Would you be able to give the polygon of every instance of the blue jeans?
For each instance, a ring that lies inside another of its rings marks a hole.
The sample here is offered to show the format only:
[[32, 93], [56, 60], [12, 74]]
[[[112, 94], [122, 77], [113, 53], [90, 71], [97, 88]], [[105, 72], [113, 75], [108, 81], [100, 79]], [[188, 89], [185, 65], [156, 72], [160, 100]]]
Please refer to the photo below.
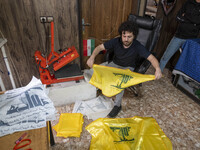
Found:
[[[124, 94], [124, 89], [123, 91], [116, 95], [115, 101], [114, 102], [114, 106], [121, 106], [121, 104], [122, 98]], [[111, 62], [108, 64], [106, 66], [118, 68], [123, 69], [130, 69], [132, 71], [135, 69], [132, 67], [123, 67], [116, 64], [112, 61], [113, 62]]]
[[170, 59], [179, 49], [186, 40], [187, 39], [176, 38], [178, 37], [173, 37], [168, 45], [168, 46], [160, 61], [160, 66], [162, 73], [167, 63]]

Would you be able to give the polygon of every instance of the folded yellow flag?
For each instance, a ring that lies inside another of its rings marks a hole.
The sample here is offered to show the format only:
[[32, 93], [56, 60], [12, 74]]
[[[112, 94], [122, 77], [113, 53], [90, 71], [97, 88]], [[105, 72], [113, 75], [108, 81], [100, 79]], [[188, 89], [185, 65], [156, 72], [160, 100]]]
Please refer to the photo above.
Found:
[[57, 132], [57, 136], [60, 137], [65, 137], [63, 138], [72, 137], [80, 137], [80, 135], [82, 131], [83, 119], [83, 115], [80, 113], [62, 113], [60, 116], [59, 123], [54, 126], [53, 125], [53, 129]]
[[150, 117], [141, 117], [135, 116], [137, 117], [127, 118], [117, 118], [113, 119], [107, 118], [101, 118], [96, 120], [87, 126], [86, 129], [92, 136], [91, 144], [90, 146], [90, 150], [172, 150], [172, 144], [170, 140], [164, 133], [157, 123], [155, 119]]
[[93, 65], [93, 68], [94, 72], [91, 79], [90, 79], [89, 83], [93, 85], [102, 90], [102, 92], [105, 96], [110, 97], [111, 97], [119, 93], [126, 88], [137, 84], [155, 79], [155, 75], [146, 75], [138, 73], [132, 72], [131, 70], [127, 69], [122, 69], [111, 67], [99, 65]]

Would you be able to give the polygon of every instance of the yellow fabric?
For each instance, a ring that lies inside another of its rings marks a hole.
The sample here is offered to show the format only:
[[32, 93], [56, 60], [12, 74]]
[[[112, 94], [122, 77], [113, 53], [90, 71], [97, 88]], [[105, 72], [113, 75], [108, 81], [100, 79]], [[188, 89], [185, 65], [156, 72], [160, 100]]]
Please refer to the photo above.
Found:
[[64, 138], [71, 137], [80, 137], [80, 135], [82, 131], [83, 119], [83, 115], [80, 113], [62, 113], [60, 116], [59, 123], [57, 125], [53, 126], [53, 129], [57, 132], [57, 136], [60, 137], [66, 137]]
[[87, 126], [86, 129], [92, 136], [91, 144], [90, 146], [90, 150], [172, 150], [172, 144], [168, 137], [167, 137], [159, 126], [154, 118], [148, 117], [136, 117], [138, 116], [131, 118], [117, 118], [113, 119], [107, 118], [102, 118], [98, 119]]
[[89, 83], [93, 85], [102, 90], [102, 92], [105, 96], [110, 97], [111, 97], [119, 93], [126, 88], [137, 84], [155, 79], [155, 75], [146, 75], [138, 73], [133, 72], [128, 69], [120, 69], [112, 67], [97, 65], [93, 65], [93, 68], [94, 72], [91, 78]]

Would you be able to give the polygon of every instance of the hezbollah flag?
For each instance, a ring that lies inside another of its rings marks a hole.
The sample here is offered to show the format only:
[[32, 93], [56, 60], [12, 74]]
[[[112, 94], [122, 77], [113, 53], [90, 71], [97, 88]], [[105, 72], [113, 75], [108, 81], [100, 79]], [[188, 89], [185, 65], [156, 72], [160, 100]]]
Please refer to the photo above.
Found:
[[136, 117], [128, 118], [117, 118], [113, 119], [109, 118], [100, 118], [94, 121], [87, 126], [86, 129], [92, 136], [92, 138], [90, 146], [90, 150], [145, 150], [171, 150], [173, 149], [172, 144], [169, 138], [167, 137], [159, 126], [155, 119], [151, 117], [144, 117], [134, 116]]
[[111, 67], [99, 65], [95, 65], [94, 63], [93, 68], [94, 72], [91, 79], [89, 83], [93, 85], [102, 90], [102, 92], [105, 96], [110, 97], [111, 97], [119, 93], [126, 88], [137, 84], [155, 79], [155, 75], [146, 75], [138, 73], [133, 72], [129, 69], [122, 69]]
[[59, 123], [54, 126], [53, 125], [53, 129], [57, 132], [57, 137], [65, 137], [63, 138], [72, 137], [80, 137], [80, 135], [82, 131], [82, 126], [84, 121], [83, 118], [83, 114], [79, 113], [61, 113], [59, 120]]

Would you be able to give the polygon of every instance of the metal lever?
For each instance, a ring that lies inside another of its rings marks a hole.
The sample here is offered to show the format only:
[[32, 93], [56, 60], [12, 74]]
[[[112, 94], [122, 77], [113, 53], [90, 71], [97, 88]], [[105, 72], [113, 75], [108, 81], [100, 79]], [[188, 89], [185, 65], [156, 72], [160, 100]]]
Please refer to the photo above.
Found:
[[88, 23], [86, 23], [81, 25], [85, 26], [90, 26], [92, 24]]
[[90, 26], [92, 24], [88, 23], [86, 23], [85, 24], [84, 19], [82, 19], [82, 29], [84, 33], [85, 29], [85, 26]]

